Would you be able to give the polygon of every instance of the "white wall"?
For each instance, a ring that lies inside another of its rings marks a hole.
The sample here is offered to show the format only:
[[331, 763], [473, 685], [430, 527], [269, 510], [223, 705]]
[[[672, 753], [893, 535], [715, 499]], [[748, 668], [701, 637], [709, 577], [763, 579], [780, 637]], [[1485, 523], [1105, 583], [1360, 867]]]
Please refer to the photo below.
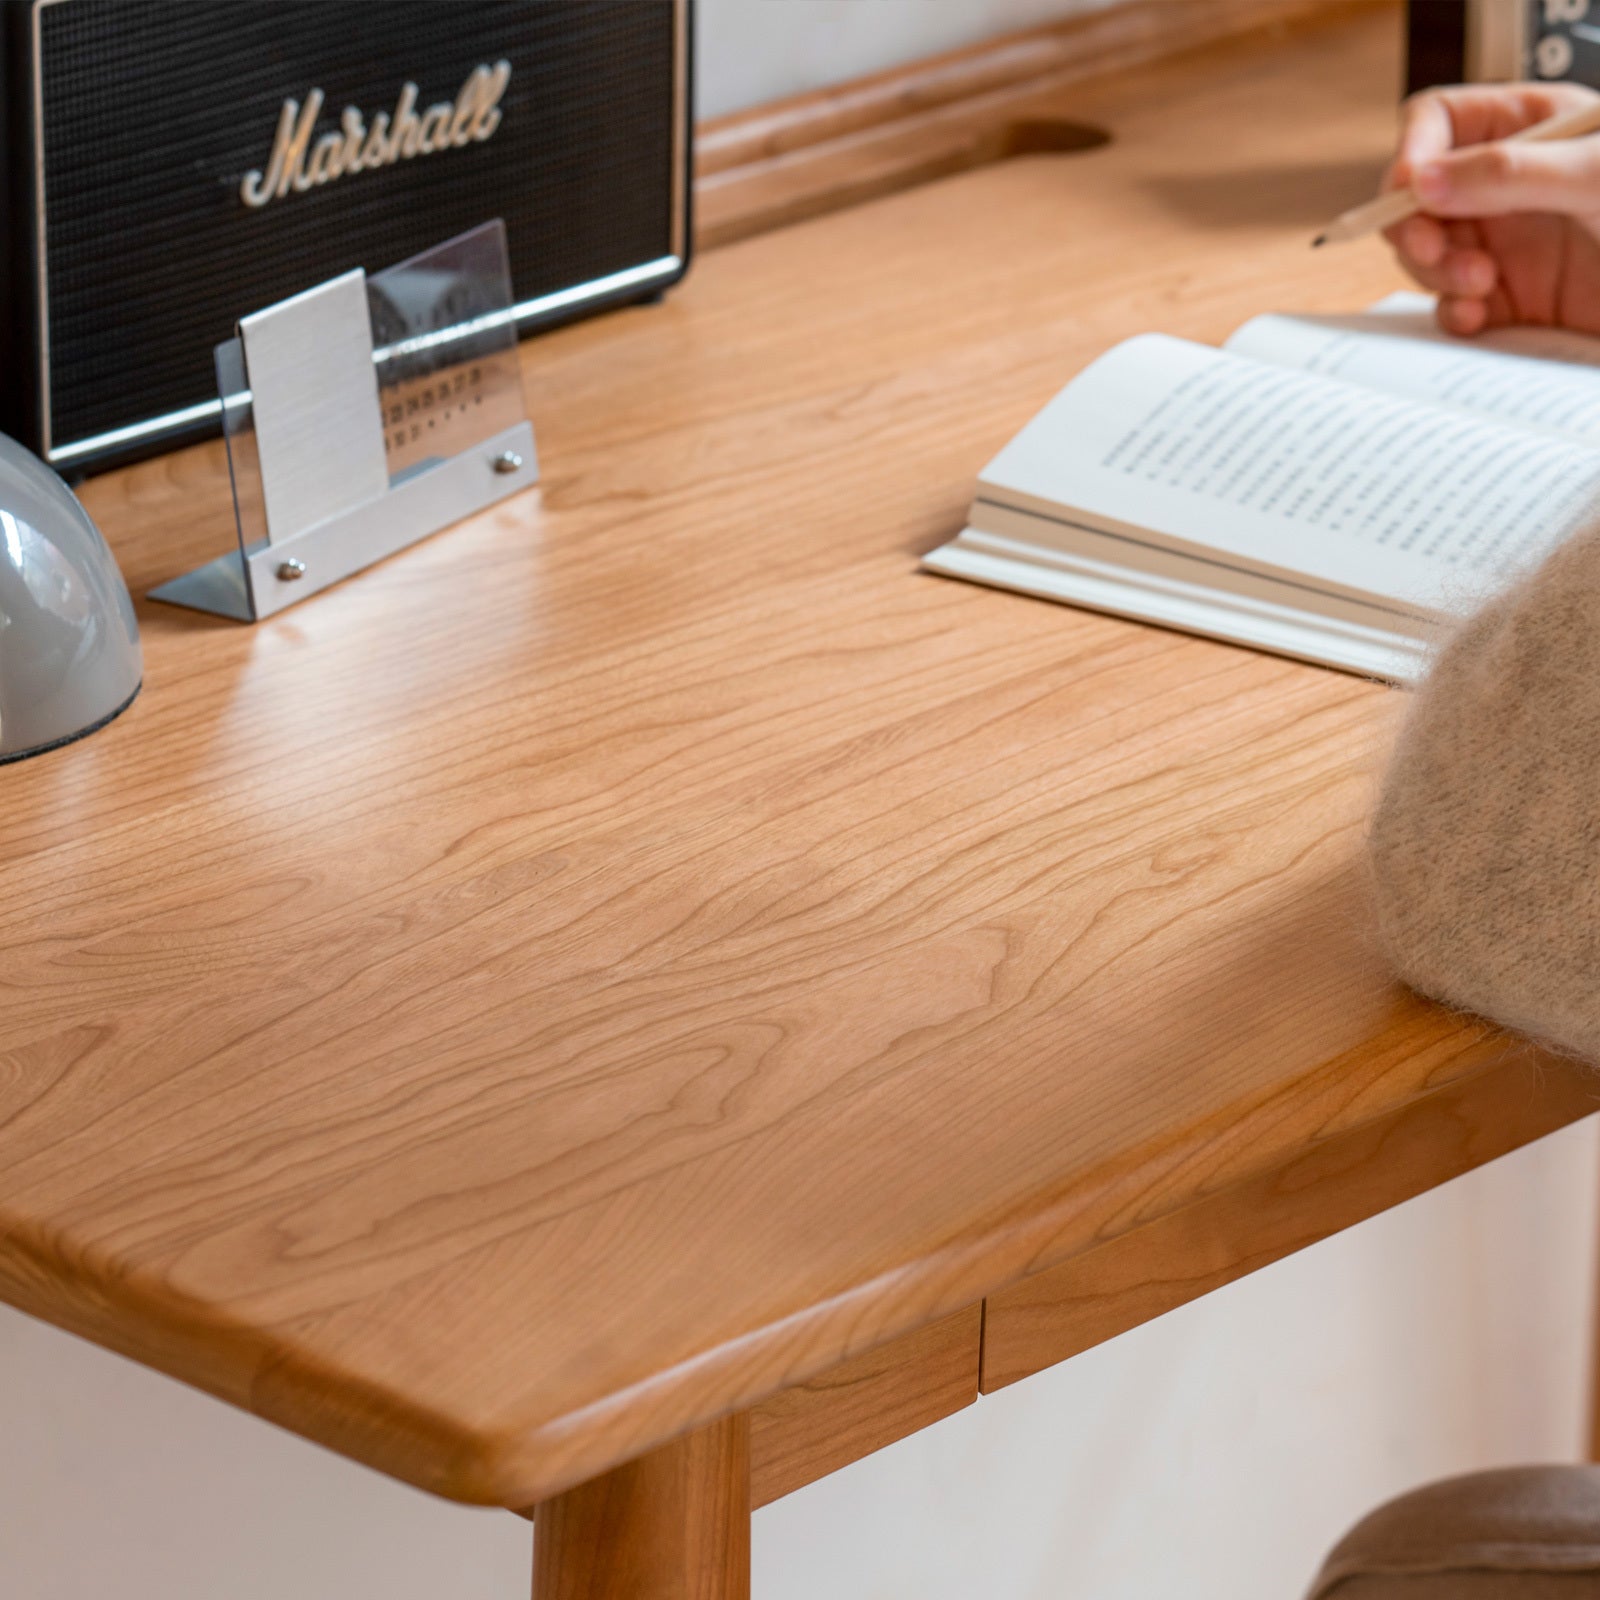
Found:
[[698, 0], [696, 101], [699, 116], [710, 117], [882, 69], [909, 60], [1110, 3], [1116, 0]]
[[[1084, 1600], [1297, 1600], [1322, 1549], [1370, 1503], [1429, 1477], [1489, 1464], [1576, 1456], [1582, 1419], [1597, 1185], [1596, 1128], [1591, 1121], [1451, 1184], [997, 1396], [756, 1514], [754, 1600]], [[10, 1600], [516, 1600], [527, 1595], [531, 1532], [518, 1518], [436, 1503], [14, 1312], [0, 1310], [0, 1593]]]

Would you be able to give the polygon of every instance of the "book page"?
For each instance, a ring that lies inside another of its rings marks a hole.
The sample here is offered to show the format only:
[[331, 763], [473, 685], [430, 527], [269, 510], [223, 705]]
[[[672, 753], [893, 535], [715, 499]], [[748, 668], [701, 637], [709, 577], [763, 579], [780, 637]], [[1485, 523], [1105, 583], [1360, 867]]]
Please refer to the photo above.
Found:
[[1497, 330], [1467, 341], [1445, 333], [1436, 326], [1428, 296], [1396, 294], [1367, 312], [1345, 316], [1267, 315], [1246, 322], [1224, 347], [1245, 357], [1327, 376], [1383, 392], [1478, 412], [1516, 425], [1550, 431], [1600, 444], [1600, 341], [1559, 329], [1525, 328]]
[[1146, 335], [1110, 351], [1057, 396], [984, 471], [970, 521], [982, 529], [985, 504], [1029, 511], [1033, 538], [1050, 548], [1053, 524], [1077, 522], [1280, 575], [1431, 618], [1462, 610], [1600, 512], [1600, 450], [1555, 436], [1503, 426], [1465, 412], [1432, 406], [1159, 335]]
[[1412, 620], [1254, 574], [1225, 573], [1221, 586], [1212, 563], [1107, 533], [1074, 530], [1083, 547], [1075, 552], [1042, 548], [1024, 527], [1016, 540], [968, 526], [953, 540], [925, 556], [923, 565], [935, 572], [1169, 626], [1393, 681], [1414, 681], [1427, 667], [1433, 630]]

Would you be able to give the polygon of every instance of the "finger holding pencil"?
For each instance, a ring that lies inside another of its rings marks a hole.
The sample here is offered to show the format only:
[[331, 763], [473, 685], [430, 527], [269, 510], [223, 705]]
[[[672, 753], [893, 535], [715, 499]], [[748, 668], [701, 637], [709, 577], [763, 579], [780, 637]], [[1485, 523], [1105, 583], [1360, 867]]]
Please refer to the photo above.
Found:
[[1332, 243], [1382, 230], [1415, 280], [1439, 296], [1439, 320], [1450, 331], [1463, 334], [1518, 322], [1562, 325], [1600, 334], [1600, 119], [1600, 95], [1575, 85], [1507, 84], [1438, 89], [1413, 98], [1405, 104], [1399, 149], [1380, 198], [1337, 219], [1316, 242]]

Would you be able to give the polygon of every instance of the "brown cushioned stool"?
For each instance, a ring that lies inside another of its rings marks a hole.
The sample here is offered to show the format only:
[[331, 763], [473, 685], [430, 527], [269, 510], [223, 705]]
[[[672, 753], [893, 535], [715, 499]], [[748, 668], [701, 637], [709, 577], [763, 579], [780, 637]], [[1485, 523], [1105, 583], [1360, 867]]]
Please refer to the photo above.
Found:
[[1433, 1483], [1379, 1507], [1353, 1528], [1332, 1551], [1312, 1587], [1307, 1600], [1576, 1600], [1600, 1596], [1600, 1466], [1556, 1466], [1492, 1470]]

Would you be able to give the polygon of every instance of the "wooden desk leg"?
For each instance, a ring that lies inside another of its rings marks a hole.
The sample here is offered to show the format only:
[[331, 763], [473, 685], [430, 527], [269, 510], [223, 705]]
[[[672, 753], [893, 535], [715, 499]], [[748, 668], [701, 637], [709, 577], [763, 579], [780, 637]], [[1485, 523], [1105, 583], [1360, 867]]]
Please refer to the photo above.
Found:
[[1589, 1319], [1588, 1420], [1587, 1459], [1591, 1462], [1600, 1463], [1600, 1252], [1597, 1252], [1594, 1264], [1595, 1277], [1591, 1284], [1591, 1300]]
[[750, 1600], [750, 1487], [748, 1415], [722, 1420], [539, 1505], [535, 1514], [533, 1600]]

